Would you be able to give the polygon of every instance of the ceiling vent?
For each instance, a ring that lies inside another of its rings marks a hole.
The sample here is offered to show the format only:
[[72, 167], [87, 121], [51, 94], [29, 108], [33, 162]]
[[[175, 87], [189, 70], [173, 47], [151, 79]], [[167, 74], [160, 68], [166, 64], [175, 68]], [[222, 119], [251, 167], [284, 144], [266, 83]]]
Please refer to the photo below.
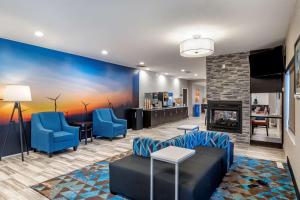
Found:
[[189, 74], [191, 74], [193, 72], [186, 70], [185, 69], [184, 73]]

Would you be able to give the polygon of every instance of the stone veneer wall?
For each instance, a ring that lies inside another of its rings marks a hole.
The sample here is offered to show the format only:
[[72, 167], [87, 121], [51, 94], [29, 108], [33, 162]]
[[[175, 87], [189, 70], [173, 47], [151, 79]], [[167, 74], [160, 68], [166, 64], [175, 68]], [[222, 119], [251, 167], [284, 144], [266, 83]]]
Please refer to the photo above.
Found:
[[[242, 134], [237, 133], [231, 134], [236, 141], [239, 142], [250, 143], [250, 101], [251, 97], [250, 92], [250, 74], [249, 53], [236, 53], [227, 55], [215, 56], [207, 57], [206, 61], [207, 71], [206, 69], [207, 79], [207, 100], [228, 100], [241, 101], [243, 102], [242, 127]], [[222, 69], [222, 64], [226, 64], [226, 68]]]

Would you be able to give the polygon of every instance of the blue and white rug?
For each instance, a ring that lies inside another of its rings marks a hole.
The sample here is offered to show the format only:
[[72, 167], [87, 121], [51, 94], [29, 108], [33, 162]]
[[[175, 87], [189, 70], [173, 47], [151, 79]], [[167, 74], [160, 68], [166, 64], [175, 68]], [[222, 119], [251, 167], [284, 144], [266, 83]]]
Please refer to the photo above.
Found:
[[[285, 199], [289, 200], [296, 199], [296, 196], [293, 184], [286, 164], [284, 164], [284, 169], [278, 168], [276, 162], [265, 160], [254, 159], [246, 157], [236, 156], [234, 163], [220, 185], [212, 196], [211, 200], [227, 200], [232, 199], [236, 200], [245, 199]], [[111, 194], [109, 188], [109, 161], [101, 161], [80, 169], [33, 186], [32, 188], [48, 198], [55, 200], [74, 200], [80, 199], [84, 200], [88, 199], [99, 200], [105, 199], [112, 200], [120, 200], [126, 198]], [[112, 160], [120, 159], [120, 157], [117, 157]]]

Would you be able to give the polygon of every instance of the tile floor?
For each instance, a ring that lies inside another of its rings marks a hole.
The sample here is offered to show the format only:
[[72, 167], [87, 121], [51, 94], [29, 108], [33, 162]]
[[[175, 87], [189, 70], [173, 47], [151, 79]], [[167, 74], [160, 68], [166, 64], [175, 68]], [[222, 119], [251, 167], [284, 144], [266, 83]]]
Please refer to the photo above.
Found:
[[[9, 199], [18, 200], [22, 200], [26, 199], [35, 200], [46, 199], [44, 197], [30, 188], [33, 185], [72, 171], [94, 163], [117, 155], [126, 152], [132, 148], [132, 141], [134, 137], [141, 136], [146, 136], [162, 140], [169, 139], [184, 132], [177, 130], [177, 126], [184, 124], [199, 124], [201, 129], [205, 129], [203, 118], [189, 118], [189, 119], [176, 122], [149, 129], [145, 129], [138, 131], [132, 131], [130, 130], [126, 138], [121, 138], [111, 141], [103, 139], [97, 139], [85, 146], [83, 140], [76, 153], [71, 149], [65, 152], [54, 154], [52, 158], [48, 158], [47, 154], [30, 152], [30, 155], [25, 157], [25, 162], [22, 163], [19, 155], [16, 155], [4, 158], [0, 163], [0, 200], [5, 200]], [[235, 149], [235, 154], [261, 159], [274, 160], [274, 161], [283, 162], [285, 161], [285, 155], [283, 150], [252, 146], [245, 144], [236, 144]]]

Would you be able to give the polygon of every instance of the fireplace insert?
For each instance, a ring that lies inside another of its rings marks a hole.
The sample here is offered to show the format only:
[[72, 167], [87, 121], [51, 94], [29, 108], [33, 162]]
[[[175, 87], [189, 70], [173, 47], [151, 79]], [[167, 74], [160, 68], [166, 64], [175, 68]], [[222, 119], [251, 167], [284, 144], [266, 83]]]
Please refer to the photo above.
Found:
[[208, 101], [207, 120], [207, 129], [210, 130], [217, 131], [221, 131], [235, 133], [241, 133], [242, 131], [242, 102], [240, 101]]

